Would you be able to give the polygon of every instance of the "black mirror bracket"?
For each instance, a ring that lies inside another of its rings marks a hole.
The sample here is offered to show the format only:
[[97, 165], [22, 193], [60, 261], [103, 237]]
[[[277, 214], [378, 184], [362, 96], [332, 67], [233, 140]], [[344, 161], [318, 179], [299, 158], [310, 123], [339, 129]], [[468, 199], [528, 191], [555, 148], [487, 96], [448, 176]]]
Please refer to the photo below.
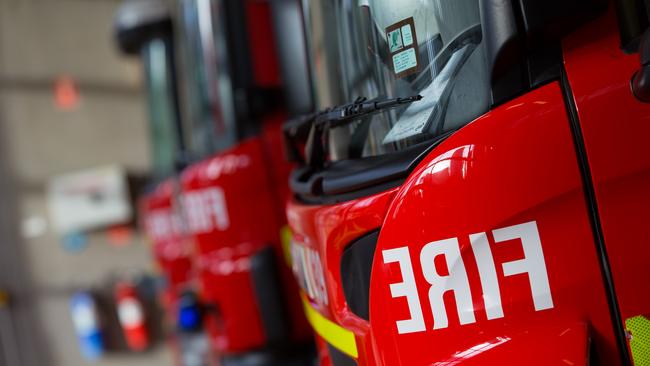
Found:
[[631, 88], [634, 95], [639, 101], [646, 103], [650, 103], [650, 27], [644, 34], [639, 45], [639, 54], [641, 66], [639, 70], [633, 75], [631, 82]]

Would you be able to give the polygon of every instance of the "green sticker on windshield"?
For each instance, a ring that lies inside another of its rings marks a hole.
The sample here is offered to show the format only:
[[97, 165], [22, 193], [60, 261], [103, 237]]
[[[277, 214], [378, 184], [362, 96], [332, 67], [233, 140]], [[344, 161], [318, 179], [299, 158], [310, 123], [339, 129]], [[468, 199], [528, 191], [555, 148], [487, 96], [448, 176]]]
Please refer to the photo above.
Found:
[[400, 28], [388, 33], [388, 39], [390, 52], [394, 52], [398, 51], [403, 48], [402, 36]]
[[386, 28], [386, 38], [396, 78], [400, 78], [411, 74], [417, 72], [418, 66], [418, 48], [413, 16], [394, 24]]

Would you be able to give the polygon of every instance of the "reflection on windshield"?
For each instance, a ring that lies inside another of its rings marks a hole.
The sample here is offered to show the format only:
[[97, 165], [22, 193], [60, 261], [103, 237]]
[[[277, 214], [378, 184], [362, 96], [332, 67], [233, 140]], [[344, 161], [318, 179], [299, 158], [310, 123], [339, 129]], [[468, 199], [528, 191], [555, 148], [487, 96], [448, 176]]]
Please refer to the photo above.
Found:
[[360, 96], [383, 99], [421, 94], [424, 98], [420, 102], [374, 115], [330, 131], [329, 148], [330, 160], [350, 159], [383, 154], [399, 150], [459, 127], [485, 112], [488, 108], [489, 86], [481, 34], [478, 0], [407, 0], [398, 2], [387, 0], [313, 0], [307, 6], [307, 25], [310, 51], [312, 56], [316, 99], [320, 108], [349, 103]]
[[143, 46], [143, 61], [147, 86], [148, 100], [148, 107], [151, 127], [152, 155], [154, 175], [158, 178], [165, 177], [173, 173], [174, 169], [176, 153], [178, 152], [177, 140], [178, 138], [175, 123], [175, 116], [173, 94], [171, 65], [168, 58], [171, 53], [167, 47], [171, 46], [162, 39], [156, 39]]
[[189, 149], [194, 157], [204, 157], [231, 145], [236, 139], [234, 108], [225, 37], [225, 26], [222, 0], [185, 0], [181, 3], [181, 34], [183, 41], [182, 57], [184, 74], [183, 83], [188, 110]]
[[[458, 73], [462, 65], [466, 60], [472, 50], [469, 45], [461, 48], [453, 53], [450, 59], [441, 71], [434, 77], [433, 81], [424, 88], [420, 93], [423, 98], [422, 103], [417, 104], [413, 104], [405, 110], [383, 140], [384, 144], [401, 140], [420, 134], [426, 129], [431, 130], [438, 131], [442, 129], [442, 120], [440, 117], [444, 115], [444, 109], [450, 93], [453, 79]], [[433, 123], [429, 123], [433, 119]]]

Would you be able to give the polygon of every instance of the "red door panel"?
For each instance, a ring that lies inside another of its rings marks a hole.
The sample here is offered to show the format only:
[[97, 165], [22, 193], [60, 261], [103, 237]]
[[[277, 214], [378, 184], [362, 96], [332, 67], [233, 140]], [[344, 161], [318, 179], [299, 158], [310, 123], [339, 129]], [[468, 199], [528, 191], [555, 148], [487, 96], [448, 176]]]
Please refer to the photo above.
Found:
[[[269, 160], [273, 155], [269, 150], [265, 140], [256, 136], [244, 141], [231, 148], [189, 168], [182, 174], [183, 204], [188, 224], [188, 229], [196, 244], [202, 298], [214, 306], [214, 316], [208, 318], [208, 328], [219, 351], [228, 353], [245, 351], [265, 346], [267, 341], [260, 311], [260, 306], [265, 306], [264, 299], [258, 299], [254, 289], [252, 273], [252, 258], [264, 248], [273, 247], [282, 288], [285, 292], [284, 304], [289, 312], [291, 340], [304, 341], [310, 337], [290, 270], [284, 261], [285, 256], [280, 241], [280, 233], [285, 221], [281, 214], [280, 195], [270, 173]], [[270, 278], [277, 274], [269, 273]]]
[[374, 259], [370, 295], [370, 323], [378, 359], [385, 365], [507, 365], [527, 365], [586, 364], [590, 338], [603, 364], [615, 365], [617, 356], [610, 317], [565, 104], [558, 83], [552, 83], [531, 92], [491, 111], [457, 132], [431, 152], [405, 182], [392, 202], [380, 234]]
[[[287, 218], [293, 234], [293, 256], [294, 272], [301, 286], [308, 305], [324, 317], [353, 334], [355, 340], [356, 360], [358, 365], [376, 365], [370, 335], [370, 324], [366, 320], [359, 317], [350, 310], [346, 302], [341, 279], [341, 260], [345, 248], [360, 237], [380, 227], [385, 218], [388, 206], [395, 194], [396, 188], [375, 195], [329, 206], [301, 204], [295, 200], [290, 201], [287, 207]], [[332, 364], [327, 347], [335, 347], [326, 342], [319, 333], [319, 329], [315, 329], [321, 365], [325, 366]]]
[[216, 317], [208, 317], [208, 329], [218, 350], [224, 352], [239, 352], [262, 346], [265, 341], [264, 331], [253, 288], [250, 259], [261, 249], [277, 240], [278, 226], [263, 164], [260, 139], [251, 139], [231, 149], [190, 167], [182, 174], [183, 202], [189, 230], [196, 243], [198, 259], [197, 264], [200, 273], [201, 295], [206, 302], [213, 305]]
[[619, 48], [619, 41], [615, 20], [611, 16], [589, 26], [567, 39], [564, 45], [566, 70], [574, 95], [592, 177], [601, 224], [622, 320], [639, 315], [650, 316], [650, 284], [646, 281], [650, 254], [650, 243], [645, 231], [650, 220], [650, 124], [650, 106], [635, 99], [630, 88], [630, 80], [640, 65], [638, 54], [626, 55]]

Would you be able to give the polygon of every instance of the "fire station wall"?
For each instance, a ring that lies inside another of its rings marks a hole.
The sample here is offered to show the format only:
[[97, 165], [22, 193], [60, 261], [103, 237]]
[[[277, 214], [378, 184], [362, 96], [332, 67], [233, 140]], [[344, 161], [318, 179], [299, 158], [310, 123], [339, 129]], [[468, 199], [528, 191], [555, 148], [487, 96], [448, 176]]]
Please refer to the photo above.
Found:
[[[76, 253], [66, 252], [49, 222], [45, 196], [46, 181], [58, 174], [115, 163], [125, 167], [133, 175], [146, 175], [150, 168], [148, 133], [139, 62], [121, 57], [112, 43], [112, 18], [119, 0], [0, 0], [0, 203], [0, 291], [7, 290], [13, 299], [9, 307], [0, 304], [0, 365], [35, 365], [72, 366], [89, 364], [80, 354], [69, 311], [69, 296], [77, 289], [99, 287], [112, 275], [118, 275], [126, 269], [152, 270], [148, 248], [138, 232], [125, 246], [112, 245], [104, 233], [90, 234], [86, 248]], [[110, 354], [92, 365], [171, 365], [171, 358], [163, 344], [144, 355]], [[64, 76], [72, 78], [78, 87], [79, 101], [72, 109], [64, 110], [56, 105], [53, 91], [55, 80]]]

